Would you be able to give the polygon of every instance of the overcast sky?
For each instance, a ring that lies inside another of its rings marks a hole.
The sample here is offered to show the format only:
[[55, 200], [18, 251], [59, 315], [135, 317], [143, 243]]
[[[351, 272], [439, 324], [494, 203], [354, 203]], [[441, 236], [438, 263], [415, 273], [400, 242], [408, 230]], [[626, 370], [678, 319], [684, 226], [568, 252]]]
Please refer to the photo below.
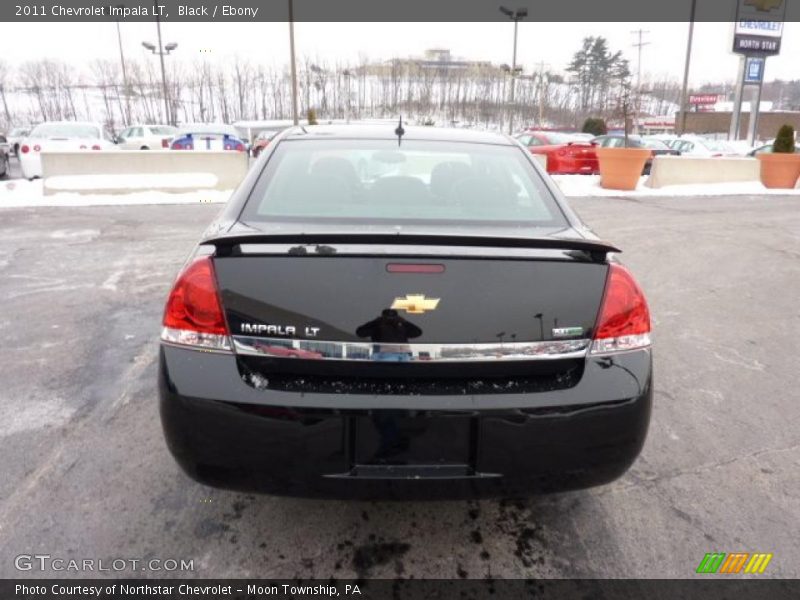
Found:
[[[330, 63], [356, 61], [361, 53], [372, 60], [421, 55], [425, 49], [435, 47], [449, 48], [454, 56], [497, 63], [511, 63], [513, 25], [509, 23], [297, 23], [295, 27], [297, 54]], [[538, 68], [541, 60], [555, 70], [563, 70], [585, 35], [600, 35], [608, 37], [612, 50], [622, 50], [636, 69], [635, 35], [631, 31], [640, 28], [650, 31], [643, 38], [651, 43], [643, 48], [643, 70], [657, 75], [669, 74], [678, 81], [682, 78], [688, 23], [539, 23], [527, 21], [519, 25], [518, 61], [528, 70]], [[214, 61], [223, 61], [235, 55], [257, 62], [279, 65], [288, 62], [288, 25], [284, 23], [188, 23], [168, 22], [161, 24], [164, 42], [178, 42], [177, 56], [188, 61], [205, 58]], [[59, 58], [80, 67], [95, 58], [119, 59], [115, 23], [5, 23], [0, 23], [4, 59], [14, 65], [36, 58]], [[732, 44], [732, 23], [696, 23], [691, 78], [692, 86], [707, 82], [734, 81], [739, 58], [730, 52]], [[800, 23], [786, 23], [781, 55], [767, 60], [766, 79], [800, 79]], [[156, 24], [129, 22], [121, 25], [125, 54], [131, 58], [155, 60], [141, 45], [142, 40], [156, 41]]]

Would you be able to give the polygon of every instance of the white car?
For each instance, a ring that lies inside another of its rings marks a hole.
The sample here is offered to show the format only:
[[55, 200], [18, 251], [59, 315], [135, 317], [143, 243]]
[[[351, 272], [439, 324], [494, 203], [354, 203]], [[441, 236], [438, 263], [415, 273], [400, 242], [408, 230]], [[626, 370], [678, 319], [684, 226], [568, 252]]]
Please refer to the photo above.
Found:
[[127, 128], [119, 134], [117, 142], [119, 148], [129, 150], [169, 149], [170, 144], [177, 134], [178, 128], [166, 125], [135, 125]]
[[698, 156], [711, 157], [734, 156], [738, 153], [724, 141], [704, 138], [697, 136], [682, 136], [679, 140], [672, 144], [672, 148], [679, 151], [682, 156]]
[[27, 138], [20, 143], [19, 158], [21, 168], [24, 178], [31, 179], [42, 176], [41, 153], [51, 151], [92, 151], [107, 150], [115, 148], [114, 142], [100, 124], [88, 122], [60, 121], [43, 123], [34, 127]]
[[19, 155], [19, 148], [22, 140], [30, 134], [31, 127], [27, 126], [28, 127], [16, 127], [11, 130], [8, 135], [7, 138], [8, 143], [12, 151], [15, 155]]

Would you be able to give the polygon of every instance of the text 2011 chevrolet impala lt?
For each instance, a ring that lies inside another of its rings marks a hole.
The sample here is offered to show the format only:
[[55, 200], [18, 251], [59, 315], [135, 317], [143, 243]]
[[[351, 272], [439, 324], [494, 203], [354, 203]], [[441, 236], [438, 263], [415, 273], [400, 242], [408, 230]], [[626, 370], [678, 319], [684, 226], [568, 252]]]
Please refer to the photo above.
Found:
[[503, 135], [432, 128], [349, 126], [300, 127], [281, 134], [263, 153], [177, 277], [165, 308], [160, 356], [160, 409], [168, 446], [186, 473], [205, 484], [280, 494], [355, 497], [512, 495], [584, 487], [611, 481], [626, 471], [642, 448], [651, 414], [652, 386], [649, 308], [629, 271], [612, 259], [618, 249], [597, 239], [572, 212], [544, 172], [519, 143]]

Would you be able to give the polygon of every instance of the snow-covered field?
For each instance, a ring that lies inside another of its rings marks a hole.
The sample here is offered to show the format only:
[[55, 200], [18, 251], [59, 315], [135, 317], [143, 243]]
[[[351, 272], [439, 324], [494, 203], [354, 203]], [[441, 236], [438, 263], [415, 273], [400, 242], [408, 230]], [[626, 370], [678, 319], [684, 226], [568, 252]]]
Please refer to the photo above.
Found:
[[688, 196], [768, 195], [800, 195], [800, 186], [792, 190], [766, 188], [759, 181], [665, 186], [661, 188], [651, 188], [646, 186], [647, 176], [641, 177], [636, 190], [630, 191], [611, 190], [600, 187], [600, 176], [584, 175], [554, 175], [552, 177], [566, 197], [587, 197], [591, 196], [618, 197], [634, 196], [639, 197]]
[[19, 179], [7, 181], [0, 181], [0, 208], [7, 207], [70, 206], [126, 205], [173, 204], [226, 203], [232, 190], [203, 190], [177, 193], [134, 190], [130, 193], [110, 194], [82, 194], [67, 192], [61, 192], [51, 195], [44, 195], [43, 180], [39, 179], [32, 181]]

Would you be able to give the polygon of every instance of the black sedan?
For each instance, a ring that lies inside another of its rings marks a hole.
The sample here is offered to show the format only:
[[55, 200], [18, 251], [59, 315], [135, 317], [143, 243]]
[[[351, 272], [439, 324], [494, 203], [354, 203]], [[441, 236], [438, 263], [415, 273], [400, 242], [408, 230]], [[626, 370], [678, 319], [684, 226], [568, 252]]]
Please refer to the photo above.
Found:
[[349, 125], [291, 129], [278, 135], [261, 155], [216, 221], [211, 225], [178, 276], [166, 302], [161, 339], [159, 378], [160, 410], [168, 446], [182, 468], [194, 479], [213, 486], [299, 496], [350, 497], [461, 497], [512, 495], [587, 487], [612, 481], [627, 470], [642, 449], [649, 423], [652, 398], [650, 318], [645, 297], [630, 272], [613, 258], [619, 249], [596, 238], [573, 213], [554, 184], [519, 143], [504, 135], [433, 128]]

